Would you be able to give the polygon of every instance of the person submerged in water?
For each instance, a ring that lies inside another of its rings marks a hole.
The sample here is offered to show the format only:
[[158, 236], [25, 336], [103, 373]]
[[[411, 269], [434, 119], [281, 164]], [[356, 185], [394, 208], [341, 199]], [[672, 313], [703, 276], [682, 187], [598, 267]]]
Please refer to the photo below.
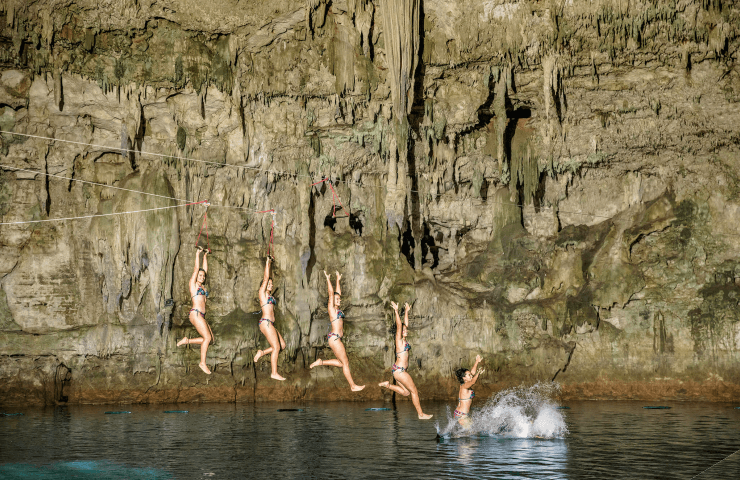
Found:
[[318, 366], [333, 366], [342, 368], [344, 374], [350, 386], [351, 390], [357, 392], [365, 388], [364, 385], [356, 385], [353, 380], [351, 375], [348, 358], [342, 341], [343, 335], [343, 328], [344, 314], [339, 309], [341, 302], [340, 274], [336, 271], [336, 289], [332, 288], [330, 276], [324, 271], [328, 287], [328, 311], [330, 318], [329, 332], [327, 336], [329, 345], [337, 358], [328, 360], [318, 359], [310, 365], [311, 369]]
[[475, 395], [472, 387], [476, 382], [480, 374], [484, 372], [484, 369], [478, 370], [478, 366], [482, 359], [478, 354], [474, 366], [469, 370], [464, 368], [460, 368], [455, 371], [455, 374], [460, 384], [461, 384], [458, 397], [458, 404], [454, 412], [454, 418], [464, 427], [468, 427], [471, 423], [470, 414], [469, 414], [473, 399]]
[[396, 358], [392, 368], [392, 375], [399, 385], [392, 385], [387, 381], [380, 383], [379, 386], [393, 391], [401, 395], [406, 396], [411, 395], [412, 402], [417, 411], [418, 418], [424, 420], [432, 418], [432, 415], [423, 413], [420, 403], [417, 389], [409, 373], [407, 372], [411, 347], [407, 340], [408, 326], [410, 306], [407, 302], [404, 307], [404, 320], [402, 324], [399, 314], [397, 302], [390, 302], [395, 314], [395, 346]]
[[254, 358], [255, 365], [263, 355], [271, 354], [271, 378], [281, 381], [286, 379], [277, 373], [278, 355], [281, 349], [285, 349], [286, 345], [284, 339], [275, 327], [274, 305], [276, 305], [276, 299], [271, 295], [273, 288], [273, 282], [270, 273], [272, 257], [268, 256], [265, 267], [263, 281], [258, 292], [259, 299], [262, 311], [262, 316], [258, 323], [260, 331], [264, 334], [270, 345], [268, 349], [258, 351]]
[[189, 319], [201, 337], [190, 339], [186, 336], [177, 343], [178, 347], [183, 345], [192, 344], [197, 344], [201, 345], [201, 360], [198, 366], [207, 374], [211, 374], [206, 363], [207, 350], [213, 336], [210, 328], [205, 319], [205, 306], [208, 293], [203, 287], [207, 274], [208, 267], [207, 256], [210, 252], [210, 249], [204, 251], [202, 269], [200, 266], [200, 253], [204, 249], [198, 245], [195, 257], [195, 268], [189, 282], [189, 287], [191, 295], [192, 307], [189, 313]]

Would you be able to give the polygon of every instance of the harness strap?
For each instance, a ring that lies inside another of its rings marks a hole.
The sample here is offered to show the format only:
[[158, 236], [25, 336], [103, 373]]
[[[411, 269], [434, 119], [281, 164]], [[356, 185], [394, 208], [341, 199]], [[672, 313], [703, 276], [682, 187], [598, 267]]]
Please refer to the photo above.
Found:
[[333, 187], [332, 181], [328, 178], [324, 177], [321, 181], [313, 183], [312, 186], [320, 184], [326, 181], [332, 191], [333, 211], [332, 216], [336, 218], [337, 201], [342, 209], [349, 217], [349, 212], [345, 209], [338, 195]]

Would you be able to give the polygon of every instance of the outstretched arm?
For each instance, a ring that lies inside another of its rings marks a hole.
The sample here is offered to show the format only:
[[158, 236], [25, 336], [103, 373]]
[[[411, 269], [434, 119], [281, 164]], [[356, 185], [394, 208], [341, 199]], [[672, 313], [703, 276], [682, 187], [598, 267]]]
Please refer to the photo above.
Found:
[[471, 388], [476, 382], [479, 377], [480, 374], [484, 372], [484, 370], [482, 367], [473, 377], [470, 382], [467, 383], [463, 386], [466, 388]]
[[473, 375], [476, 375], [478, 364], [482, 361], [482, 357], [479, 355], [477, 355], [476, 358], [474, 365], [471, 370], [470, 370]]
[[408, 303], [405, 303], [404, 316], [404, 323], [407, 328], [408, 328], [409, 320], [409, 314], [411, 307]]
[[196, 247], [195, 261], [194, 270], [189, 283], [192, 289], [194, 286], [196, 282], [198, 272], [200, 269], [200, 251], [202, 251], [202, 247]]
[[395, 320], [396, 328], [396, 341], [399, 345], [402, 341], [402, 325], [400, 317], [398, 311], [398, 303], [391, 301], [390, 303], [394, 311]]
[[473, 377], [470, 382], [465, 383], [463, 388], [469, 388], [473, 386], [476, 382], [480, 374], [484, 372], [484, 370], [482, 367], [479, 371], [477, 367], [482, 360], [482, 358], [480, 355], [477, 355], [475, 364], [471, 370]]
[[271, 258], [268, 256], [266, 260], [264, 273], [263, 277], [263, 281], [260, 287], [259, 292], [260, 295], [264, 295], [266, 292], [267, 284], [270, 276]]
[[329, 299], [328, 300], [328, 306], [330, 309], [334, 307], [334, 291], [331, 282], [330, 277], [331, 276], [325, 272], [327, 271], [323, 272], [325, 276], [327, 281], [328, 295]]
[[203, 261], [203, 265], [202, 267], [204, 271], [207, 275], [208, 269], [207, 255], [210, 253], [210, 249], [206, 249], [205, 251], [204, 249]]
[[337, 277], [336, 280], [336, 287], [335, 292], [341, 295], [340, 278], [341, 280], [342, 275], [337, 271], [335, 272]]

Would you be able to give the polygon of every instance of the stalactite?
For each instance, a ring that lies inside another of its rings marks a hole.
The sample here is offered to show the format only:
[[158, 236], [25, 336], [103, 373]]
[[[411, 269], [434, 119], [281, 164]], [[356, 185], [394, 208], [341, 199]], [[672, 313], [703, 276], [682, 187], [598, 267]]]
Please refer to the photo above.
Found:
[[311, 33], [312, 37], [317, 29], [323, 27], [326, 18], [327, 6], [327, 0], [306, 0], [306, 22], [308, 29]]
[[370, 46], [371, 48], [372, 38], [370, 38], [370, 31], [373, 25], [373, 20], [375, 8], [373, 2], [363, 2], [364, 4], [355, 14], [355, 26], [360, 34], [361, 40], [361, 44], [363, 51], [363, 55], [370, 57], [371, 53]]
[[350, 36], [351, 28], [343, 25], [337, 25], [337, 34], [334, 39], [334, 51], [333, 72], [335, 76], [335, 90], [338, 95], [354, 90], [355, 79], [354, 50]]
[[385, 209], [389, 227], [397, 226], [400, 232], [404, 222], [406, 201], [405, 188], [407, 170], [409, 127], [407, 118], [412, 106], [414, 79], [414, 74], [417, 66], [420, 41], [419, 22], [420, 0], [383, 0], [381, 4], [383, 21], [385, 49], [388, 60], [393, 110], [392, 128], [395, 136], [391, 141], [389, 151], [388, 191], [386, 197]]
[[63, 110], [64, 102], [63, 90], [62, 73], [60, 69], [57, 69], [54, 74], [54, 96], [55, 104], [61, 112]]
[[523, 189], [523, 200], [524, 204], [531, 203], [539, 184], [539, 169], [537, 157], [530, 142], [527, 141], [512, 153], [511, 164], [511, 176], [510, 189], [514, 190], [520, 187]]
[[417, 65], [420, 40], [419, 24], [420, 0], [382, 0], [385, 46], [385, 50], [388, 58], [394, 113], [394, 117], [400, 120], [405, 118], [410, 113], [412, 104], [408, 99], [413, 99], [414, 75]]
[[494, 93], [494, 101], [493, 103], [496, 122], [496, 132], [497, 158], [499, 162], [501, 170], [500, 175], [503, 183], [507, 183], [510, 177], [509, 164], [509, 160], [504, 145], [504, 136], [508, 121], [506, 111], [506, 106], [507, 88], [505, 78], [510, 74], [499, 66], [493, 69], [493, 78], [495, 82]]
[[15, 0], [7, 0], [6, 7], [7, 15], [6, 20], [6, 24], [9, 28], [13, 28], [15, 23]]
[[128, 158], [128, 151], [130, 147], [128, 133], [126, 123], [122, 121], [121, 128], [121, 153], [124, 158]]

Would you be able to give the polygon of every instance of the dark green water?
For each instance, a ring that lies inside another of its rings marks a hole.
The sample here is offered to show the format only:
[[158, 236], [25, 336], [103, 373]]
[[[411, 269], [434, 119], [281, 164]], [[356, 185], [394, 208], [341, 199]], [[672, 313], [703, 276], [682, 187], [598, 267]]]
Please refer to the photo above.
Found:
[[[646, 410], [644, 402], [568, 402], [570, 409], [554, 412], [550, 404], [532, 415], [564, 422], [568, 431], [550, 439], [526, 438], [527, 428], [540, 422], [515, 406], [477, 402], [479, 424], [496, 425], [503, 434], [477, 432], [474, 436], [436, 440], [437, 431], [446, 431], [451, 405], [426, 402], [423, 409], [436, 416], [430, 421], [420, 422], [408, 401], [389, 411], [365, 411], [372, 407], [390, 407], [380, 403], [239, 404], [95, 406], [34, 409], [11, 409], [4, 412], [23, 412], [24, 416], [0, 417], [0, 479], [62, 479], [319, 478], [378, 478], [395, 479], [477, 478], [592, 479], [615, 478], [656, 479], [740, 479], [740, 451], [740, 424], [740, 411], [730, 405], [662, 403], [673, 407], [666, 410]], [[499, 417], [508, 416], [510, 429], [501, 431]], [[110, 410], [127, 410], [130, 414], [105, 415]], [[276, 411], [280, 408], [300, 408], [304, 411]], [[189, 413], [163, 413], [167, 410], [189, 410]]]

